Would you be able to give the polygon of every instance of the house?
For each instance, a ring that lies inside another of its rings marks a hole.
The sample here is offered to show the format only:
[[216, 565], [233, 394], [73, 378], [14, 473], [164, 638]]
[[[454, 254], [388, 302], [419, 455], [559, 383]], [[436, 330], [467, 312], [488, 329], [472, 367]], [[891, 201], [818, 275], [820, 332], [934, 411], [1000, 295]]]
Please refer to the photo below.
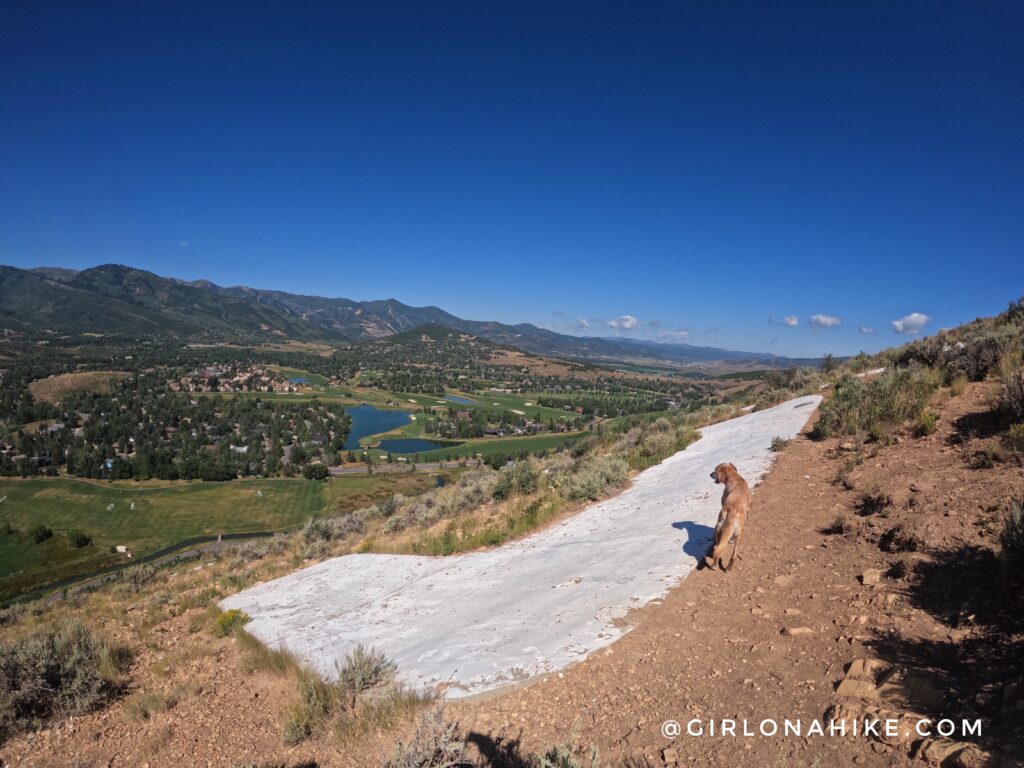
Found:
[[243, 445], [241, 446], [235, 445], [230, 446], [231, 451], [237, 454], [247, 454], [249, 449], [249, 445]]

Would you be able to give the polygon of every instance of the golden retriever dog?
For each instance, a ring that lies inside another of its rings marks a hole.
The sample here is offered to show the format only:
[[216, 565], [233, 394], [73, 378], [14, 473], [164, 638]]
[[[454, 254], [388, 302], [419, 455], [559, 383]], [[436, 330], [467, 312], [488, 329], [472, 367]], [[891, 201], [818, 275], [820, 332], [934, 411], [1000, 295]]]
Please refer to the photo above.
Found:
[[[752, 502], [751, 491], [746, 481], [742, 478], [732, 463], [722, 463], [717, 466], [710, 476], [718, 484], [724, 484], [721, 510], [715, 530], [715, 539], [713, 547], [704, 559], [704, 563], [709, 569], [718, 565], [727, 571], [733, 569], [737, 556], [738, 545]], [[730, 542], [734, 542], [731, 556], [726, 567], [723, 556], [727, 547]]]

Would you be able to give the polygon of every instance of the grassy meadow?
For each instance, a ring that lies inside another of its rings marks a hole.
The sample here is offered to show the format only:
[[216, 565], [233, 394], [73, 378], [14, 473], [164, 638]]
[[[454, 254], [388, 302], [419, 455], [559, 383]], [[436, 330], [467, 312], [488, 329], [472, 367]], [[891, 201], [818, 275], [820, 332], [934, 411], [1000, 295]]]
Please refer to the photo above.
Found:
[[[39, 585], [90, 572], [124, 559], [109, 552], [111, 546], [127, 544], [138, 557], [198, 535], [285, 529], [300, 524], [316, 514], [359, 508], [396, 493], [413, 494], [434, 486], [435, 478], [425, 474], [344, 477], [322, 482], [294, 479], [239, 480], [227, 482], [187, 482], [153, 485], [125, 483], [111, 484], [64, 479], [0, 480], [0, 600]], [[93, 544], [79, 549], [72, 547], [65, 533], [78, 529], [92, 538]], [[52, 529], [53, 537], [37, 544], [29, 533], [39, 523]]]

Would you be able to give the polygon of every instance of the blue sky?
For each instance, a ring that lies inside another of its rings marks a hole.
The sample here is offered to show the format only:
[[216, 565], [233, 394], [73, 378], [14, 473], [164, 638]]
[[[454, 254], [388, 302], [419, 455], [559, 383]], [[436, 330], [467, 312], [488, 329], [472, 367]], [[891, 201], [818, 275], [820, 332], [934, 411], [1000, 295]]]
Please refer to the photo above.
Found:
[[571, 333], [634, 336], [799, 355], [879, 349], [912, 337], [893, 328], [927, 332], [999, 311], [1024, 291], [1024, 7], [1017, 3], [407, 3], [42, 3], [5, 2], [0, 50], [0, 262], [20, 266], [126, 263], [171, 276], [359, 299], [394, 297], [411, 304], [435, 304], [464, 317], [536, 324]]

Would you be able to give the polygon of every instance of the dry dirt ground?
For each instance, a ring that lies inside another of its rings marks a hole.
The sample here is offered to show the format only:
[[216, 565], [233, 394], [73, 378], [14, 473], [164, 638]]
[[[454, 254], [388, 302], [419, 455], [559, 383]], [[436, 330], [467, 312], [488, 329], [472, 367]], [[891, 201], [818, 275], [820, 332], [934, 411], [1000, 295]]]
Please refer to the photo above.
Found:
[[[995, 440], [990, 385], [976, 383], [958, 398], [940, 392], [938, 429], [922, 438], [904, 430], [890, 445], [814, 442], [801, 435], [782, 451], [771, 473], [756, 491], [741, 559], [733, 572], [696, 571], [662, 601], [630, 617], [636, 628], [613, 646], [559, 674], [486, 697], [447, 705], [446, 715], [470, 741], [478, 760], [500, 766], [522, 766], [528, 758], [570, 738], [585, 751], [597, 747], [602, 765], [757, 766], [780, 768], [847, 766], [1015, 765], [1024, 755], [1024, 641], [1011, 617], [1021, 612], [1003, 596], [994, 548], [996, 524], [1011, 497], [1024, 495], [1024, 470], [1017, 458], [985, 467], [974, 455]], [[246, 671], [236, 640], [211, 638], [190, 616], [180, 616], [150, 628], [152, 646], [137, 663], [131, 683], [135, 690], [181, 690], [178, 705], [140, 721], [129, 716], [129, 699], [41, 733], [18, 737], [0, 748], [5, 764], [31, 766], [207, 766], [277, 765], [358, 766], [375, 764], [411, 726], [341, 745], [327, 734], [289, 749], [280, 738], [292, 691], [282, 678]], [[908, 734], [885, 738], [844, 737], [686, 736], [690, 719], [748, 719], [755, 731], [761, 721], [874, 715], [913, 723], [908, 714], [983, 721], [978, 747]], [[663, 721], [680, 721], [684, 733], [673, 740], [661, 735]], [[846, 521], [846, 532], [827, 532], [838, 516]], [[141, 608], [135, 626], [145, 626]]]
[[101, 394], [110, 394], [112, 382], [119, 379], [127, 378], [130, 374], [126, 372], [114, 371], [87, 371], [55, 375], [32, 382], [29, 386], [29, 391], [35, 399], [55, 404], [70, 392], [85, 391]]

